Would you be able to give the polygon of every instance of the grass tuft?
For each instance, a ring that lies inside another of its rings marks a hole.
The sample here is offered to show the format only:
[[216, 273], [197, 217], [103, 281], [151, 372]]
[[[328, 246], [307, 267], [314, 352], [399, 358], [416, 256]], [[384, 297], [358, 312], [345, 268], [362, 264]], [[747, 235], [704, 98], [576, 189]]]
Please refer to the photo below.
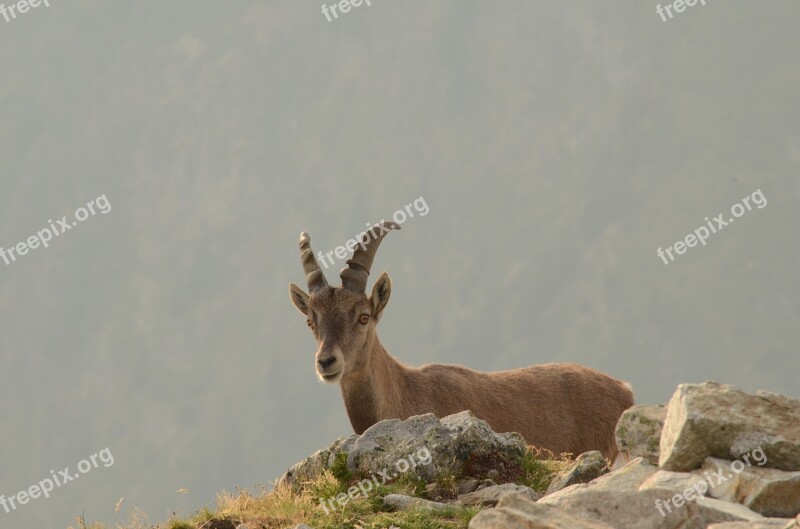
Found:
[[348, 454], [344, 452], [339, 452], [335, 457], [334, 462], [330, 468], [330, 471], [336, 479], [342, 483], [346, 483], [353, 479], [353, 473], [348, 469], [347, 462]]
[[562, 454], [559, 458], [551, 452], [533, 447], [528, 447], [522, 459], [522, 474], [517, 483], [527, 486], [541, 493], [546, 491], [556, 474], [570, 465], [569, 454]]

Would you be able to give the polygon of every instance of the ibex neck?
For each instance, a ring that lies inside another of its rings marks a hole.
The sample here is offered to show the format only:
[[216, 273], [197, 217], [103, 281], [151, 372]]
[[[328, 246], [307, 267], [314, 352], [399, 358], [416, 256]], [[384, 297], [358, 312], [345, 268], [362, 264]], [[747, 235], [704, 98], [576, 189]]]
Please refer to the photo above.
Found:
[[395, 418], [395, 408], [402, 400], [400, 393], [406, 382], [407, 369], [386, 351], [376, 336], [372, 349], [368, 354], [368, 361], [364, 368], [354, 373], [349, 373], [341, 382], [342, 393], [349, 418], [355, 432], [360, 434], [375, 423], [388, 418]]

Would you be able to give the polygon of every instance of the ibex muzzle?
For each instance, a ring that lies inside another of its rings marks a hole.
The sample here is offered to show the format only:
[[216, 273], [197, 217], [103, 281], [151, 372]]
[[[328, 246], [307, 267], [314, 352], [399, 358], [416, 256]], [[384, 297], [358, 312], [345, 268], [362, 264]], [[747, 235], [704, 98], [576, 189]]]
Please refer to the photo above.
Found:
[[340, 384], [349, 418], [355, 431], [360, 434], [378, 421], [429, 413], [442, 417], [469, 409], [497, 432], [515, 431], [523, 435], [528, 443], [557, 454], [570, 453], [576, 455], [591, 450], [599, 450], [612, 461], [617, 452], [613, 431], [622, 412], [633, 404], [633, 396], [629, 385], [593, 369], [575, 364], [544, 364], [509, 371], [485, 373], [454, 365], [429, 364], [418, 368], [404, 365], [387, 352], [376, 335], [376, 326], [391, 295], [391, 280], [385, 272], [377, 279], [370, 296], [366, 295], [367, 280], [377, 249], [385, 235], [400, 226], [392, 222], [386, 222], [368, 231], [341, 273], [342, 286], [330, 287], [310, 247], [310, 237], [304, 232], [300, 238], [301, 258], [309, 291], [308, 295], [294, 283], [290, 284], [290, 295], [294, 304], [305, 316], [318, 345], [315, 360], [316, 371], [322, 381]]

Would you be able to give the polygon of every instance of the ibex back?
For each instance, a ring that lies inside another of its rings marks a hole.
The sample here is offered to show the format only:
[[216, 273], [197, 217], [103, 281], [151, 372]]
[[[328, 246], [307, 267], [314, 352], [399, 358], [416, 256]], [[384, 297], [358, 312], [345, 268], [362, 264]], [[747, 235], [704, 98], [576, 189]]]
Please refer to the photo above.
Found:
[[630, 385], [593, 369], [575, 364], [552, 363], [499, 372], [480, 372], [454, 365], [429, 364], [418, 368], [404, 365], [392, 356], [381, 344], [375, 330], [391, 294], [391, 281], [386, 271], [380, 275], [369, 297], [365, 294], [368, 275], [377, 249], [386, 232], [400, 227], [391, 221], [366, 231], [341, 275], [342, 286], [330, 287], [314, 256], [307, 232], [300, 235], [300, 248], [309, 294], [293, 283], [289, 284], [292, 302], [305, 316], [318, 345], [315, 358], [317, 372], [322, 381], [340, 384], [350, 422], [356, 433], [362, 433], [378, 421], [394, 418], [402, 419], [430, 412], [439, 418], [469, 409], [497, 432], [518, 431], [531, 445], [549, 450], [556, 454], [569, 453], [576, 455], [589, 450], [598, 450], [613, 461], [617, 452], [614, 440], [614, 429], [622, 412], [634, 404]]

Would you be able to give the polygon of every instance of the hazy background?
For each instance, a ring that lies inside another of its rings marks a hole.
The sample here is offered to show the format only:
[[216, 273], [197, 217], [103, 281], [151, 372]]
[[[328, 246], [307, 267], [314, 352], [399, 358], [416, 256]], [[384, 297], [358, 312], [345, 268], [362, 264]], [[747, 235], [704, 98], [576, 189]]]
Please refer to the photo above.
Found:
[[[390, 271], [395, 289], [379, 331], [383, 344], [405, 363], [450, 362], [490, 371], [552, 361], [578, 361], [632, 382], [639, 402], [664, 402], [680, 382], [715, 380], [799, 396], [800, 310], [800, 138], [798, 1], [708, 1], [662, 23], [652, 1], [372, 1], [329, 23], [320, 12], [320, 2], [52, 0], [0, 28], [0, 245], [12, 246], [103, 193], [113, 207], [7, 266], [0, 261], [0, 493], [9, 496], [108, 446], [116, 460], [7, 515], [0, 509], [0, 527], [66, 528], [76, 514], [113, 524], [116, 500], [143, 508], [154, 522], [207, 505], [223, 489], [269, 482], [296, 461], [351, 431], [338, 388], [318, 383], [313, 368], [314, 342], [288, 297], [287, 283], [304, 281], [296, 241], [301, 230], [310, 231], [315, 250], [330, 251], [364, 228], [423, 196], [431, 211], [409, 220], [383, 243], [372, 272]], [[758, 188], [769, 201], [667, 266], [655, 254]], [[339, 263], [326, 273], [337, 282]]]

